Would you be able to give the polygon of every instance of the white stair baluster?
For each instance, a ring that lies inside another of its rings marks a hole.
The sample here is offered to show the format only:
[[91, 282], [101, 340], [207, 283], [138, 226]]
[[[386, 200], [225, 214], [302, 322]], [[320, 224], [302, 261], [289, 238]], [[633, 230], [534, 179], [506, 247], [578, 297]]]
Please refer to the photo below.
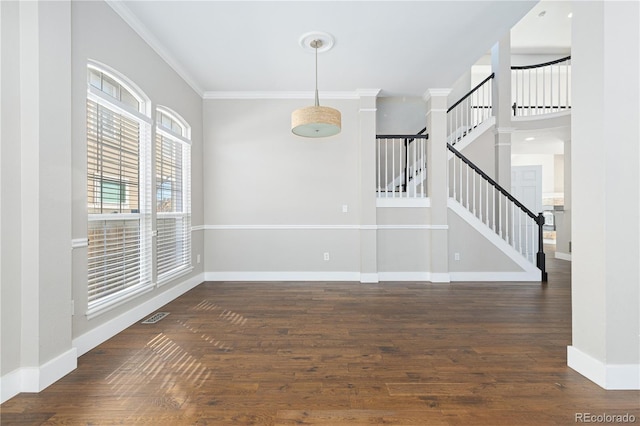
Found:
[[388, 195], [389, 183], [388, 177], [389, 165], [389, 159], [388, 152], [389, 154], [388, 147], [388, 138], [385, 138], [385, 197], [389, 196]]

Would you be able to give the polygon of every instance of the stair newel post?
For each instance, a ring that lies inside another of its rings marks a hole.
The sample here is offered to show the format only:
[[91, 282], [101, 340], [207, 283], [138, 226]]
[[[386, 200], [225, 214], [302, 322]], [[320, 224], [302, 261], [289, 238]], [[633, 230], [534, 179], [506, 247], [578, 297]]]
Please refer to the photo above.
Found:
[[545, 264], [544, 242], [543, 235], [543, 226], [545, 222], [544, 218], [543, 213], [539, 213], [537, 217], [536, 222], [538, 226], [538, 243], [537, 262], [537, 266], [541, 271], [541, 281], [547, 282], [547, 274]]

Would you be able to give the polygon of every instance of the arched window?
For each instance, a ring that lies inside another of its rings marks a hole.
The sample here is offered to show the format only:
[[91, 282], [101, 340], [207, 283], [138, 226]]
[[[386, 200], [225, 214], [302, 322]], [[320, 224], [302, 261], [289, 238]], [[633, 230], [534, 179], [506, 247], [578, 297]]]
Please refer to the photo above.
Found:
[[151, 119], [148, 114], [150, 102], [135, 85], [113, 70], [101, 64], [92, 63], [88, 64], [87, 106], [87, 199], [88, 221], [88, 317], [92, 316], [152, 287], [151, 224], [151, 162], [150, 139]]
[[191, 217], [190, 176], [191, 154], [190, 127], [179, 115], [165, 107], [158, 107], [156, 114], [156, 139], [155, 143], [156, 157], [155, 172], [156, 182], [157, 274], [157, 279], [160, 284], [191, 270]]

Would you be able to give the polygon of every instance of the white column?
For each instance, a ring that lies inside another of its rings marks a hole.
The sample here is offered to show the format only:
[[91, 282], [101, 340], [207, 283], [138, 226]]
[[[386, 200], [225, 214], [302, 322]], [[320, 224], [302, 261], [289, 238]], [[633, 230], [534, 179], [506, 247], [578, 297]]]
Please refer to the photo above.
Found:
[[563, 211], [556, 212], [556, 252], [555, 257], [566, 260], [571, 260], [571, 215], [572, 211], [571, 194], [571, 139], [564, 141], [564, 199]]
[[[20, 220], [12, 224], [14, 228], [9, 234], [13, 244], [11, 258], [18, 263], [10, 267], [10, 275], [19, 280], [8, 287], [12, 303], [20, 308], [12, 307], [10, 313], [20, 312], [10, 318], [12, 330], [9, 339], [19, 346], [17, 369], [9, 372], [2, 370], [3, 377], [7, 372], [20, 380], [9, 380], [9, 389], [5, 388], [7, 382], [3, 380], [2, 399], [15, 393], [40, 391], [75, 368], [77, 355], [72, 346], [71, 302], [71, 70], [71, 3], [67, 1], [52, 2], [20, 2], [13, 30], [19, 34], [19, 42], [10, 44], [10, 55], [19, 62], [6, 68], [12, 72], [19, 71], [18, 87], [11, 87], [9, 103], [14, 110], [10, 113], [15, 121], [9, 130], [16, 138], [10, 142], [18, 146], [10, 151], [15, 163], [10, 166], [15, 180], [9, 196], [16, 202], [13, 207], [20, 215]], [[3, 335], [2, 354], [12, 361], [12, 367], [16, 367], [16, 349], [5, 347]], [[6, 224], [3, 217], [3, 243]], [[6, 285], [3, 280], [3, 299]], [[3, 311], [3, 326], [6, 317]]]
[[640, 112], [640, 4], [636, 2], [590, 2], [574, 1], [572, 27], [572, 90], [572, 185], [571, 198], [572, 210], [577, 213], [572, 216], [572, 344], [568, 348], [568, 365], [605, 389], [640, 389], [640, 192], [640, 129], [638, 123]]
[[360, 98], [359, 120], [360, 150], [360, 275], [361, 282], [378, 282], [377, 257], [377, 241], [376, 186], [376, 106], [379, 89], [358, 90]]
[[494, 79], [492, 87], [493, 113], [496, 118], [495, 145], [495, 175], [494, 179], [502, 186], [509, 191], [511, 187], [511, 135], [513, 131], [511, 123], [512, 110], [511, 109], [511, 63], [510, 34], [508, 33], [494, 45], [491, 51], [492, 70], [494, 74]]
[[431, 205], [431, 223], [437, 227], [430, 232], [431, 238], [430, 243], [431, 282], [450, 282], [448, 262], [448, 210], [447, 206], [448, 194], [448, 177], [447, 173], [448, 161], [448, 152], [446, 144], [447, 134], [447, 99], [451, 89], [430, 89], [425, 94], [425, 99], [427, 104], [426, 125], [429, 138], [427, 142], [427, 179], [428, 195]]

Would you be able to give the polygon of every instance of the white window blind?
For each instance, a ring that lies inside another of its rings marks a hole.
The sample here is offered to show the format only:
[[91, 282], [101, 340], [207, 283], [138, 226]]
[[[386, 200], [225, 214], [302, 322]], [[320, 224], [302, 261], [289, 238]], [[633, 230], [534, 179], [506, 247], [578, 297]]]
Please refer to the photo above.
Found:
[[176, 118], [171, 118], [166, 112], [158, 110], [158, 126], [156, 132], [156, 219], [157, 235], [156, 244], [158, 282], [162, 283], [191, 270], [191, 243], [190, 154], [190, 145], [186, 125], [180, 124]]
[[[94, 314], [152, 287], [151, 263], [150, 166], [147, 124], [134, 116], [129, 116], [103, 98], [92, 96], [90, 90], [87, 102], [87, 143], [88, 261], [88, 315]], [[103, 87], [118, 95], [116, 100], [137, 100], [127, 89], [94, 69], [90, 69], [89, 85], [104, 92]], [[101, 81], [101, 87], [96, 87], [96, 79]]]

